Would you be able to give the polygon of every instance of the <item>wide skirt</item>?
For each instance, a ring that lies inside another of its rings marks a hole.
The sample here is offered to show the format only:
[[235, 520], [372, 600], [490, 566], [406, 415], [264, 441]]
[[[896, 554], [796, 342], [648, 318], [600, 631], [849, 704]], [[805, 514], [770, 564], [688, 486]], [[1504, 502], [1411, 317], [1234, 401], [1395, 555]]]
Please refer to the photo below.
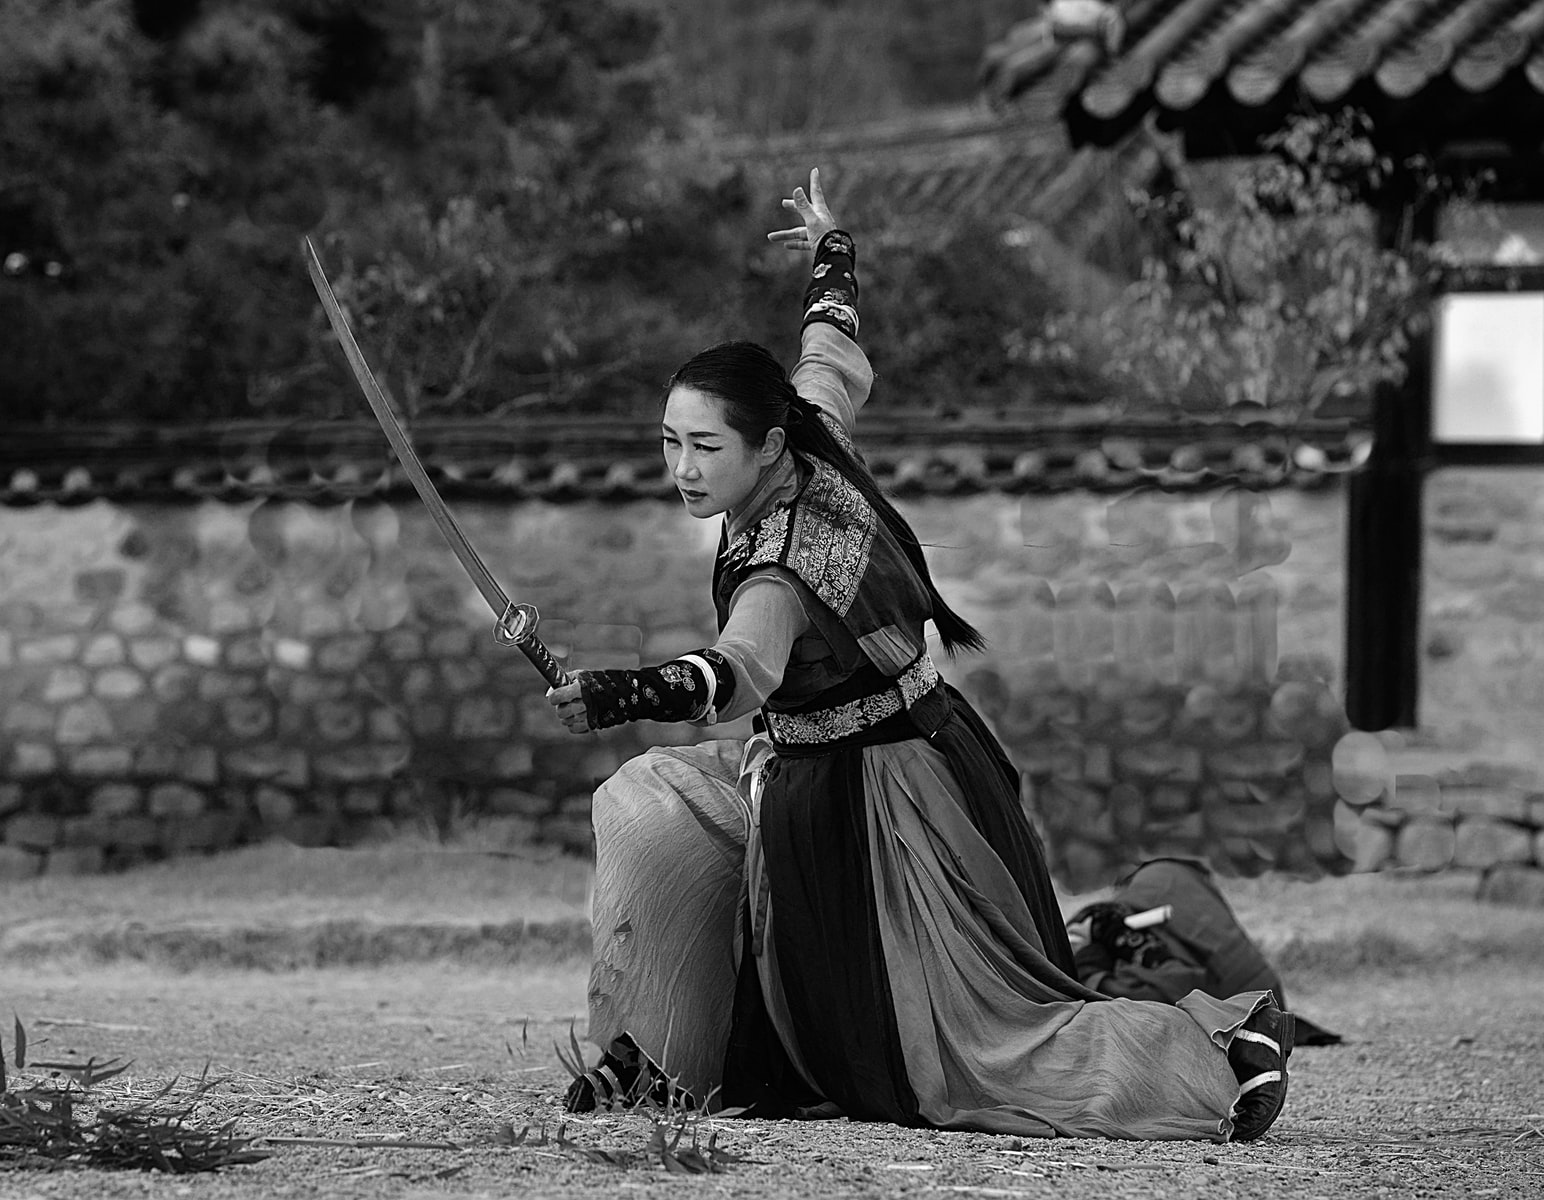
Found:
[[953, 714], [933, 737], [768, 760], [765, 746], [721, 742], [651, 752], [629, 762], [596, 793], [597, 847], [590, 1039], [604, 1048], [624, 1035], [694, 1095], [776, 1117], [823, 1105], [858, 1119], [1041, 1136], [1227, 1139], [1238, 1085], [1225, 1054], [1233, 1033], [1267, 997], [1257, 992], [1220, 1000], [1195, 992], [1176, 1005], [1105, 999], [1078, 983], [1039, 841], [1018, 803], [1016, 775], [980, 719], [955, 692]]

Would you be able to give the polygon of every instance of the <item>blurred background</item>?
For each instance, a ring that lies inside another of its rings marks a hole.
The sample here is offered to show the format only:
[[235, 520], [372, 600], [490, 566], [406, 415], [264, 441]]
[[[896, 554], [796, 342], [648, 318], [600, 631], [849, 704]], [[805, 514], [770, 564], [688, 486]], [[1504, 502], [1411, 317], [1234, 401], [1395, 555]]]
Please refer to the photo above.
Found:
[[443, 491], [506, 589], [547, 613], [542, 635], [570, 667], [655, 662], [712, 638], [707, 584], [717, 532], [680, 514], [650, 431], [664, 378], [703, 344], [748, 336], [792, 357], [802, 266], [763, 237], [786, 221], [777, 201], [820, 165], [837, 217], [858, 235], [866, 348], [880, 376], [862, 433], [871, 464], [928, 541], [944, 588], [994, 645], [947, 671], [1000, 726], [1065, 886], [1089, 888], [1150, 853], [1203, 853], [1238, 874], [1469, 866], [1544, 896], [1544, 794], [1537, 790], [1544, 383], [1537, 378], [1539, 219], [1535, 4], [964, 0], [782, 0], [2, 0], [0, 46], [0, 878], [110, 868], [280, 836], [309, 845], [349, 845], [414, 828], [447, 842], [589, 852], [589, 789], [633, 752], [703, 731], [652, 726], [570, 741], [546, 711], [534, 671], [490, 640], [491, 616], [447, 553], [370, 417], [305, 274], [300, 241], [313, 239], [362, 346]]
[[[355, 415], [356, 400], [296, 259], [300, 236], [312, 235], [380, 370], [406, 414], [645, 413], [670, 370], [699, 346], [737, 331], [792, 344], [790, 266], [761, 239], [783, 216], [776, 202], [809, 172], [755, 178], [731, 143], [738, 137], [812, 133], [975, 100], [982, 47], [1014, 18], [1016, 4], [985, 0], [944, 11], [925, 3], [786, 4], [493, 2], [51, 3], [6, 0], [3, 48], [5, 177], [0, 220], [4, 232], [7, 418], [44, 423]], [[983, 290], [1014, 296], [992, 250], [943, 228], [887, 268], [902, 275], [954, 244], [942, 319], [966, 332]], [[927, 296], [893, 287], [876, 338], [899, 348]], [[983, 381], [1012, 390], [1011, 366], [982, 363]], [[938, 388], [943, 371], [914, 380]]]

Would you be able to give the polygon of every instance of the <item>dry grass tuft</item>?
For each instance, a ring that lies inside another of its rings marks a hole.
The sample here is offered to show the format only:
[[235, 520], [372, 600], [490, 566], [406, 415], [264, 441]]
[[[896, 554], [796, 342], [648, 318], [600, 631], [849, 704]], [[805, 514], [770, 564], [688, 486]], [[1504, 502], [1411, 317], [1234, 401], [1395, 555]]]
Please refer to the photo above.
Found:
[[[0, 1044], [0, 1160], [12, 1166], [53, 1168], [66, 1164], [114, 1169], [158, 1170], [175, 1174], [206, 1172], [265, 1159], [268, 1153], [252, 1148], [253, 1139], [236, 1135], [234, 1120], [210, 1130], [189, 1123], [194, 1108], [212, 1085], [202, 1076], [180, 1106], [162, 1106], [175, 1089], [176, 1079], [149, 1097], [117, 1107], [103, 1101], [92, 1090], [122, 1074], [130, 1064], [118, 1060], [74, 1062], [29, 1062], [27, 1032], [19, 1019], [15, 1021], [13, 1064], [18, 1072], [29, 1070], [35, 1074], [8, 1081]], [[35, 1078], [36, 1072], [48, 1072], [48, 1078]]]
[[[695, 1175], [724, 1173], [733, 1163], [752, 1161], [717, 1145], [717, 1131], [711, 1131], [705, 1144], [700, 1140], [702, 1116], [690, 1110], [679, 1109], [673, 1114], [650, 1113], [651, 1132], [643, 1150], [611, 1149], [586, 1146], [567, 1137], [567, 1123], [560, 1124], [556, 1132], [549, 1136], [543, 1124], [533, 1136], [530, 1126], [525, 1124], [517, 1134], [509, 1123], [501, 1127], [495, 1139], [497, 1145], [510, 1148], [551, 1148], [580, 1160], [619, 1168], [663, 1166], [670, 1173]], [[689, 1132], [691, 1136], [689, 1144], [681, 1145]]]
[[[701, 1106], [679, 1083], [678, 1077], [667, 1076], [639, 1053], [639, 1065], [628, 1079], [607, 1065], [605, 1056], [596, 1067], [586, 1067], [583, 1050], [571, 1023], [568, 1048], [554, 1045], [558, 1059], [571, 1078], [571, 1088], [588, 1086], [597, 1108], [607, 1111], [630, 1110], [643, 1113], [650, 1120], [650, 1133], [646, 1149], [640, 1153], [585, 1148], [564, 1139], [566, 1126], [560, 1126], [553, 1144], [586, 1159], [623, 1167], [636, 1164], [663, 1165], [669, 1172], [684, 1174], [711, 1174], [724, 1172], [730, 1164], [746, 1160], [717, 1146], [717, 1131], [711, 1132], [705, 1145], [701, 1140], [702, 1126], [708, 1112], [714, 1109], [714, 1093], [709, 1094]], [[546, 1144], [527, 1141], [529, 1127], [516, 1136], [508, 1126], [509, 1145]], [[721, 1108], [711, 1114], [715, 1117], [734, 1117], [746, 1111], [739, 1108]], [[689, 1132], [691, 1143], [683, 1147], [681, 1143]]]

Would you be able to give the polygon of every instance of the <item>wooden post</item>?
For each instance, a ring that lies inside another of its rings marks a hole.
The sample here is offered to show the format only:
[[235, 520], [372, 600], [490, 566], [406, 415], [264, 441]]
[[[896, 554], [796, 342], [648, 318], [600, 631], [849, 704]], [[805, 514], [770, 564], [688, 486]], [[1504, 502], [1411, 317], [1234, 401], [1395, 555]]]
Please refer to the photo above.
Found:
[[1348, 494], [1346, 633], [1347, 714], [1354, 726], [1366, 730], [1415, 726], [1419, 683], [1417, 655], [1421, 600], [1422, 492], [1426, 446], [1429, 435], [1429, 338], [1412, 339], [1410, 372], [1402, 388], [1382, 387], [1374, 401], [1374, 449], [1364, 468], [1351, 476]]

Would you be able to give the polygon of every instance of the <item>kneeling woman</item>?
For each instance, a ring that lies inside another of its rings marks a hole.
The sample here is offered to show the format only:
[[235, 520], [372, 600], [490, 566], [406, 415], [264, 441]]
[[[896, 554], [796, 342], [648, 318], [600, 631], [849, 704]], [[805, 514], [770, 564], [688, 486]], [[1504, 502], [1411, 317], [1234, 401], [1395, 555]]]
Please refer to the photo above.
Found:
[[[770, 238], [815, 254], [804, 306], [801, 358], [791, 376], [760, 346], [733, 342], [700, 352], [670, 379], [662, 422], [665, 458], [690, 514], [725, 519], [712, 585], [721, 634], [713, 645], [652, 669], [583, 671], [548, 698], [576, 733], [636, 720], [726, 720], [760, 709], [766, 731], [751, 740], [653, 751], [626, 764], [595, 796], [597, 851], [590, 1036], [626, 1084], [663, 1072], [697, 1096], [767, 1116], [843, 1113], [856, 1119], [1039, 1136], [1254, 1139], [1273, 1122], [1284, 1101], [1293, 1022], [1264, 991], [1219, 1000], [1197, 992], [1174, 1005], [1105, 998], [1079, 983], [1039, 840], [1019, 805], [1017, 771], [964, 698], [941, 679], [925, 647], [929, 619], [947, 651], [981, 648], [981, 636], [939, 596], [916, 538], [858, 458], [850, 439], [873, 376], [859, 346], [854, 243], [833, 221], [813, 176], [785, 202], [804, 222]], [[595, 1101], [583, 1080], [568, 1099], [577, 1108]]]

